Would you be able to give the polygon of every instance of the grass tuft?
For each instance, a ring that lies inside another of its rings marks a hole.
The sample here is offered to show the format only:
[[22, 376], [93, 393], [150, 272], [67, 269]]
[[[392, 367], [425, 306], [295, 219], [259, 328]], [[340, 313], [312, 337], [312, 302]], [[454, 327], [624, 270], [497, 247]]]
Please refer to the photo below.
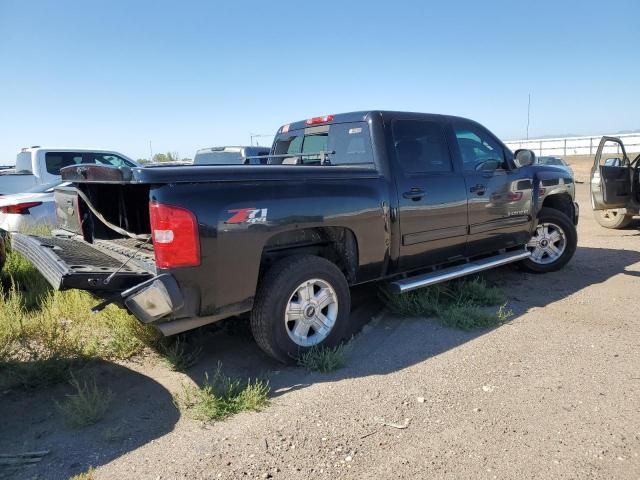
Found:
[[221, 420], [243, 411], [258, 411], [268, 403], [268, 396], [270, 388], [267, 382], [257, 379], [253, 380], [249, 379], [245, 380], [232, 378], [223, 374], [221, 364], [219, 364], [211, 380], [205, 373], [205, 380], [201, 386], [183, 386], [183, 393], [176, 396], [176, 404], [185, 411], [193, 418], [205, 421]]
[[325, 373], [337, 370], [346, 366], [346, 358], [347, 348], [343, 343], [335, 347], [321, 347], [316, 346], [309, 349], [297, 357], [297, 364], [310, 370]]
[[[468, 330], [479, 328], [488, 328], [502, 324], [513, 315], [512, 311], [507, 310], [504, 295], [500, 289], [487, 286], [485, 281], [479, 278], [475, 278], [471, 280], [457, 280], [416, 290], [400, 295], [393, 294], [387, 290], [382, 290], [381, 295], [390, 311], [401, 316], [414, 317], [436, 317], [443, 325]], [[496, 311], [488, 307], [500, 306]]]
[[67, 395], [67, 399], [62, 403], [57, 405], [69, 424], [74, 427], [83, 427], [95, 424], [103, 418], [109, 407], [113, 396], [110, 390], [103, 391], [98, 388], [94, 378], [91, 383], [85, 382], [81, 382], [72, 374], [70, 382], [76, 393]]
[[173, 340], [168, 340], [159, 347], [159, 351], [163, 359], [169, 368], [175, 371], [183, 372], [197, 363], [198, 360], [202, 351], [202, 347], [193, 348], [189, 348], [181, 338], [178, 337]]

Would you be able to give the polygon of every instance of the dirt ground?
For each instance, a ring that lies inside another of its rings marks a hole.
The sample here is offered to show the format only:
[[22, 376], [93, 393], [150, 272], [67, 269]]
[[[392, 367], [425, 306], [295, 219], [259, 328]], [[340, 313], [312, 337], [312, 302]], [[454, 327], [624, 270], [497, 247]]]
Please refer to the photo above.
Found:
[[[149, 360], [96, 366], [101, 384], [114, 392], [114, 405], [106, 419], [87, 429], [71, 430], [63, 424], [53, 405], [69, 390], [65, 385], [30, 393], [0, 392], [0, 453], [34, 450], [51, 450], [39, 464], [12, 472], [0, 468], [0, 477], [59, 479], [95, 466], [97, 479], [251, 478], [299, 479], [316, 478], [376, 479], [455, 478], [501, 479], [508, 478], [640, 478], [640, 328], [637, 293], [640, 289], [640, 236], [637, 227], [616, 232], [601, 228], [592, 220], [585, 184], [577, 184], [581, 210], [578, 253], [563, 271], [543, 276], [524, 274], [509, 266], [490, 273], [488, 279], [503, 286], [515, 315], [507, 324], [492, 330], [467, 333], [446, 328], [429, 319], [400, 319], [385, 315], [369, 323], [354, 340], [347, 367], [331, 374], [310, 373], [300, 368], [279, 366], [262, 354], [244, 330], [214, 332], [201, 361], [185, 376]], [[205, 424], [180, 415], [172, 401], [172, 391], [214, 369], [221, 360], [227, 373], [246, 376], [266, 375], [273, 389], [270, 405], [259, 413], [243, 413], [224, 422]], [[356, 318], [368, 320], [373, 310], [371, 296], [363, 293]]]

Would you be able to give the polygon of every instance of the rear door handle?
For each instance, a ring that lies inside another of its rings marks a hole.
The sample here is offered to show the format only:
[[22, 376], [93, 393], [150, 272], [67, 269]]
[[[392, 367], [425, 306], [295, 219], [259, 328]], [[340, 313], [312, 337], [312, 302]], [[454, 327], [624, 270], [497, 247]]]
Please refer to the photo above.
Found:
[[403, 193], [403, 197], [407, 199], [410, 199], [414, 201], [417, 201], [421, 199], [425, 196], [425, 191], [419, 188], [415, 187], [410, 189], [410, 191], [406, 192]]
[[475, 184], [477, 185], [471, 187], [470, 190], [471, 193], [475, 193], [478, 195], [482, 195], [485, 193], [486, 189], [485, 185], [481, 184]]

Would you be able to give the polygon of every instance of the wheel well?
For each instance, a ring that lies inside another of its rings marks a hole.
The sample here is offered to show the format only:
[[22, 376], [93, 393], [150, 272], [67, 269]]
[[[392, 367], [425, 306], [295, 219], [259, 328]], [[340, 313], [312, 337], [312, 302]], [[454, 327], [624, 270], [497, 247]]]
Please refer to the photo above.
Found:
[[542, 207], [552, 208], [560, 211], [566, 215], [569, 218], [573, 220], [574, 213], [574, 209], [573, 202], [571, 196], [565, 193], [560, 194], [553, 194], [544, 199]]
[[260, 266], [260, 276], [274, 263], [284, 257], [296, 254], [310, 254], [325, 258], [336, 264], [344, 274], [350, 284], [355, 282], [358, 265], [358, 251], [356, 238], [351, 230], [341, 227], [320, 227], [282, 232], [270, 238], [263, 249]]

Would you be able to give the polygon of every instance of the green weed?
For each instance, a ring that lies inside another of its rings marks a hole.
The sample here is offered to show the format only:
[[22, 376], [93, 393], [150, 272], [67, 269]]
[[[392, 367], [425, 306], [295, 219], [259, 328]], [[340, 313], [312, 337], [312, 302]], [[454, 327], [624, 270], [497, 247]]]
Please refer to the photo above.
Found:
[[231, 378], [222, 373], [221, 367], [219, 363], [212, 379], [206, 374], [204, 383], [200, 386], [184, 386], [182, 394], [176, 396], [177, 405], [195, 419], [207, 421], [221, 420], [243, 411], [258, 411], [268, 403], [268, 396], [270, 389], [267, 382], [257, 379], [253, 380], [249, 379], [245, 380]]

